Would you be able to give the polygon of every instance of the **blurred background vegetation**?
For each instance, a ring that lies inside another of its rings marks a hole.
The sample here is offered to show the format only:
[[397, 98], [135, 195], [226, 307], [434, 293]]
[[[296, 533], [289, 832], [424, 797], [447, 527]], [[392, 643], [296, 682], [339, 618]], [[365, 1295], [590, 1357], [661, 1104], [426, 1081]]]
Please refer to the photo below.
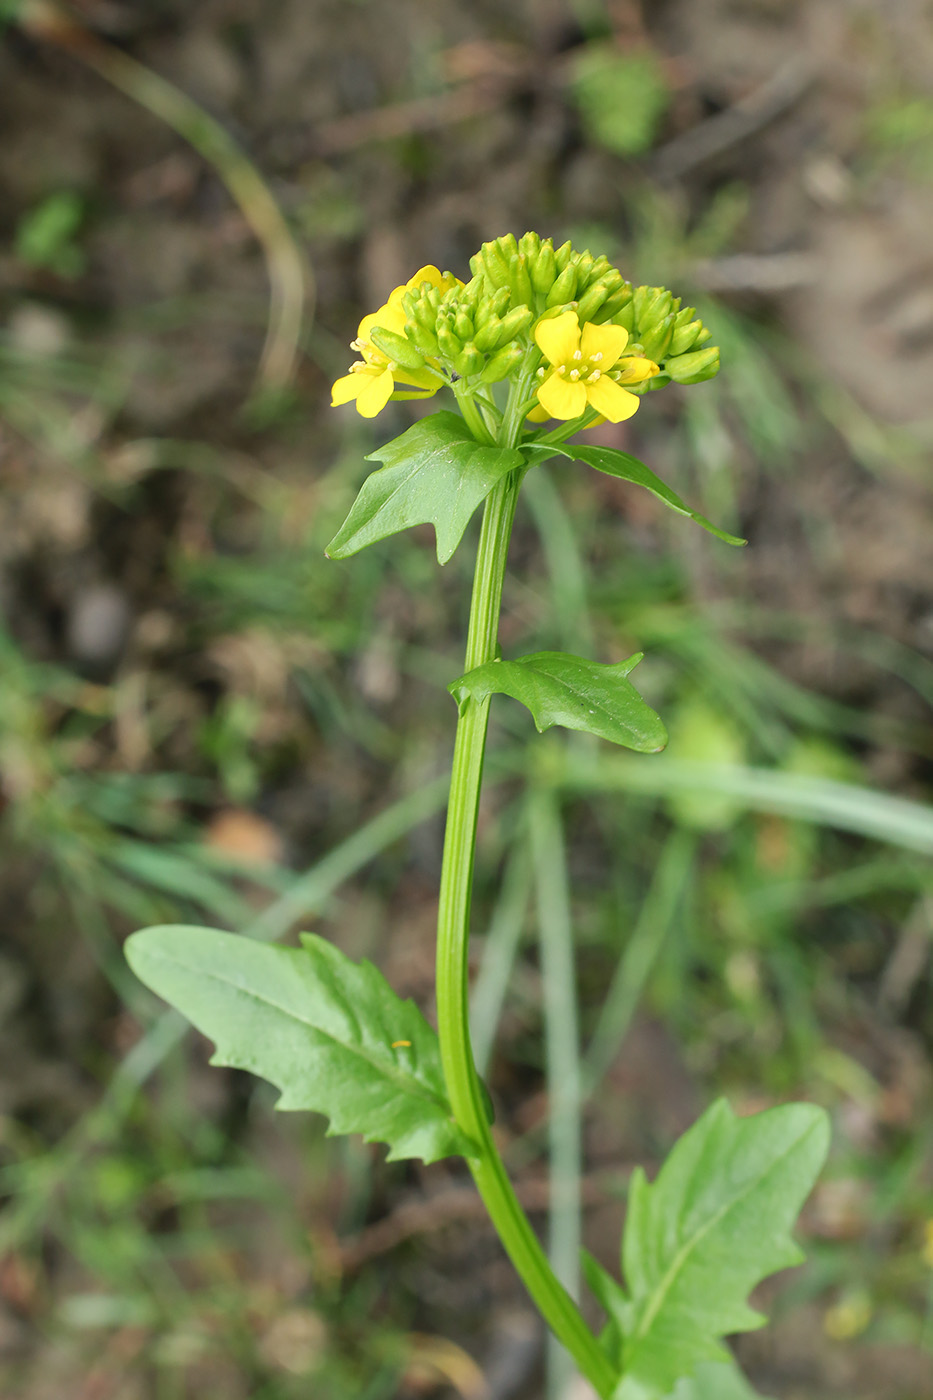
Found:
[[[615, 436], [750, 548], [730, 551], [633, 488], [566, 463], [536, 471], [523, 493], [505, 598], [504, 645], [526, 651], [563, 646], [608, 662], [644, 649], [639, 685], [672, 730], [665, 757], [610, 756], [580, 737], [537, 739], [523, 710], [497, 702], [478, 857], [476, 1027], [508, 1160], [529, 1210], [546, 1223], [547, 1055], [573, 1055], [580, 1018], [585, 1243], [611, 1267], [631, 1165], [652, 1165], [717, 1092], [748, 1111], [798, 1095], [827, 1105], [835, 1126], [833, 1160], [802, 1221], [809, 1264], [765, 1292], [777, 1323], [738, 1349], [758, 1388], [783, 1400], [923, 1400], [933, 1395], [933, 1074], [931, 1066], [933, 563], [929, 466], [933, 369], [933, 20], [925, 0], [473, 0], [135, 0], [80, 0], [68, 13], [42, 0], [8, 0], [0, 42], [0, 1183], [0, 1392], [17, 1400], [355, 1400], [540, 1396], [543, 1338], [457, 1164], [386, 1166], [380, 1150], [325, 1138], [322, 1120], [273, 1115], [274, 1091], [239, 1074], [207, 1068], [210, 1049], [136, 984], [120, 957], [121, 938], [142, 922], [203, 922], [283, 939], [308, 926], [380, 964], [396, 987], [429, 1008], [441, 820], [471, 549], [438, 571], [430, 530], [417, 530], [337, 565], [321, 554], [364, 474], [363, 455], [433, 405], [395, 404], [374, 424], [326, 406], [359, 318], [424, 261], [462, 273], [482, 239], [528, 227], [608, 253], [635, 282], [665, 282], [698, 306], [724, 352], [718, 381], [649, 398]], [[546, 981], [572, 927], [579, 979], [576, 1005]]]

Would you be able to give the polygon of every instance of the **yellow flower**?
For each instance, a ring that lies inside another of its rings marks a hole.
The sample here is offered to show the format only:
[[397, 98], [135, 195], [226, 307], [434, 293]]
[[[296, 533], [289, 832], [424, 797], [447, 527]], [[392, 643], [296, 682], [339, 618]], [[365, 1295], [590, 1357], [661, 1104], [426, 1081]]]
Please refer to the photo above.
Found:
[[360, 322], [356, 339], [351, 344], [351, 348], [359, 352], [363, 358], [351, 365], [349, 373], [335, 381], [332, 390], [332, 406], [338, 406], [355, 400], [357, 410], [363, 417], [374, 417], [382, 410], [396, 391], [396, 383], [410, 387], [398, 397], [423, 398], [433, 395], [446, 381], [429, 369], [413, 369], [401, 366], [391, 359], [374, 345], [370, 338], [373, 329], [377, 327], [404, 336], [406, 319], [402, 301], [407, 290], [418, 290], [425, 282], [443, 292], [462, 283], [450, 273], [442, 274], [434, 265], [425, 265], [405, 285], [395, 288], [383, 306]]
[[568, 311], [556, 317], [539, 321], [535, 330], [535, 340], [552, 367], [550, 373], [543, 367], [537, 372], [541, 380], [537, 394], [540, 406], [550, 417], [567, 420], [581, 416], [589, 406], [614, 424], [634, 415], [639, 405], [639, 397], [621, 386], [648, 380], [660, 372], [658, 365], [642, 356], [620, 358], [629, 338], [625, 328], [611, 324], [586, 323], [581, 330], [576, 312]]

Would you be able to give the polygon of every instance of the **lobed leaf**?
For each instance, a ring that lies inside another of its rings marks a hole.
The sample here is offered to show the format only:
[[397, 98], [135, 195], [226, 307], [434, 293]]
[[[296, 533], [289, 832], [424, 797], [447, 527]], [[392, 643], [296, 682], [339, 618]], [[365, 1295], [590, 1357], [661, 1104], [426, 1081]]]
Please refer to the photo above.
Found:
[[579, 460], [601, 472], [634, 483], [647, 489], [671, 509], [690, 518], [722, 541], [735, 546], [743, 546], [747, 541], [718, 528], [704, 516], [688, 507], [678, 494], [658, 477], [647, 465], [630, 454], [617, 449], [599, 446], [571, 445], [566, 447], [560, 444], [530, 443], [524, 449], [526, 456], [539, 464], [549, 455], [561, 455], [572, 460]]
[[478, 443], [460, 416], [444, 410], [422, 420], [365, 458], [386, 463], [367, 477], [343, 525], [327, 547], [326, 553], [333, 559], [347, 558], [370, 544], [417, 524], [434, 524], [438, 561], [444, 565], [454, 553], [473, 513], [501, 478], [523, 463], [520, 451]]
[[420, 1156], [427, 1163], [450, 1155], [470, 1155], [470, 1142], [454, 1124], [446, 1094], [436, 1035], [413, 1002], [400, 999], [372, 963], [356, 964], [323, 938], [303, 934], [301, 948], [285, 948], [206, 928], [170, 925], [145, 928], [127, 940], [126, 956], [135, 974], [215, 1043], [214, 1064], [245, 1069], [273, 1083], [280, 1091], [279, 1110], [314, 1110], [330, 1117], [329, 1135], [360, 1132], [366, 1140], [388, 1143], [390, 1160]]
[[610, 1313], [607, 1341], [621, 1362], [621, 1379], [612, 1400], [667, 1400], [680, 1382], [708, 1363], [728, 1364], [732, 1359], [719, 1340], [726, 1335], [760, 1326], [765, 1319], [746, 1305], [749, 1292], [767, 1275], [801, 1261], [801, 1253], [788, 1232], [825, 1159], [830, 1134], [824, 1111], [810, 1104], [788, 1104], [748, 1118], [737, 1119], [725, 1101], [718, 1101], [676, 1144], [652, 1186], [639, 1170], [632, 1177], [623, 1246], [624, 1290], [612, 1280], [597, 1287], [600, 1300]]
[[479, 666], [447, 687], [460, 703], [467, 694], [480, 701], [495, 693], [507, 694], [530, 709], [539, 733], [556, 724], [569, 729], [586, 732], [640, 752], [658, 752], [667, 742], [666, 730], [657, 714], [647, 705], [626, 677], [642, 658], [642, 652], [610, 666], [559, 652], [541, 652], [511, 661], [496, 660]]
[[693, 1377], [682, 1379], [670, 1396], [670, 1400], [765, 1400], [751, 1386], [737, 1365], [731, 1361], [727, 1363], [701, 1364]]

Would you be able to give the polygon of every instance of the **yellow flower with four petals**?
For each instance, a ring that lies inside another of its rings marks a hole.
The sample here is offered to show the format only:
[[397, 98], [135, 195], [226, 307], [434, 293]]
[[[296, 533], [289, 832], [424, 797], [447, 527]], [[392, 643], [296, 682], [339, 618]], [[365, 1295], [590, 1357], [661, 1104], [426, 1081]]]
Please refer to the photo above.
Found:
[[609, 323], [598, 325], [588, 322], [581, 328], [576, 311], [567, 311], [556, 317], [539, 321], [534, 332], [536, 342], [551, 365], [550, 373], [544, 366], [537, 371], [541, 381], [537, 393], [540, 408], [531, 415], [535, 420], [547, 417], [568, 420], [581, 416], [590, 406], [614, 424], [634, 415], [641, 399], [621, 386], [643, 382], [659, 374], [659, 366], [643, 356], [622, 356], [629, 337], [626, 328]]
[[396, 391], [396, 383], [411, 387], [397, 395], [401, 398], [423, 398], [432, 396], [446, 381], [429, 369], [412, 369], [398, 365], [372, 343], [370, 336], [375, 327], [404, 336], [407, 317], [401, 300], [408, 290], [417, 290], [426, 282], [443, 292], [462, 283], [450, 274], [442, 274], [434, 265], [426, 265], [418, 270], [406, 285], [395, 288], [383, 306], [360, 322], [356, 339], [350, 344], [363, 358], [352, 365], [349, 373], [335, 381], [332, 390], [332, 406], [338, 406], [355, 400], [357, 410], [363, 417], [374, 417], [382, 410]]

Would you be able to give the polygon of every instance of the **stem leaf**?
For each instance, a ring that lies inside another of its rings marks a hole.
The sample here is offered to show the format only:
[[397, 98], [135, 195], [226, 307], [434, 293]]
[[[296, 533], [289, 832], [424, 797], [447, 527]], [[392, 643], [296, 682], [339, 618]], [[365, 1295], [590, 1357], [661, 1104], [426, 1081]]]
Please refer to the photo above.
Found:
[[217, 1046], [211, 1063], [244, 1069], [272, 1082], [281, 1092], [278, 1109], [317, 1111], [330, 1117], [329, 1135], [353, 1133], [390, 1145], [389, 1160], [420, 1156], [425, 1162], [470, 1152], [470, 1144], [451, 1119], [435, 1034], [415, 1005], [398, 997], [372, 963], [356, 964], [323, 938], [303, 934], [301, 949], [273, 946], [230, 933], [198, 927], [167, 925], [143, 929], [128, 940], [125, 953], [134, 972], [146, 985], [178, 1009]]
[[668, 742], [664, 725], [652, 709], [647, 705], [626, 677], [643, 656], [642, 652], [611, 666], [559, 652], [541, 652], [511, 661], [491, 661], [472, 670], [447, 687], [460, 703], [468, 695], [480, 701], [495, 693], [506, 694], [530, 709], [539, 733], [556, 724], [566, 728], [586, 732], [640, 752], [657, 752]]
[[601, 472], [644, 487], [674, 511], [690, 518], [725, 543], [740, 547], [748, 542], [744, 539], [733, 535], [716, 526], [704, 516], [688, 507], [679, 495], [656, 475], [647, 465], [632, 455], [617, 449], [600, 446], [546, 444], [526, 445], [525, 450], [532, 462], [545, 460], [546, 456], [557, 454], [573, 460], [579, 460]]
[[472, 514], [502, 477], [523, 463], [519, 450], [481, 444], [474, 438], [461, 417], [445, 410], [422, 420], [365, 458], [386, 463], [367, 477], [343, 525], [326, 548], [330, 558], [347, 558], [366, 546], [415, 525], [429, 523], [435, 527], [438, 563], [445, 564], [456, 550]]
[[719, 1339], [730, 1334], [759, 1327], [765, 1319], [746, 1305], [749, 1292], [767, 1275], [800, 1262], [802, 1254], [788, 1232], [825, 1159], [830, 1136], [825, 1113], [815, 1105], [789, 1104], [740, 1120], [721, 1099], [677, 1142], [652, 1186], [639, 1169], [632, 1177], [622, 1253], [626, 1290], [604, 1282], [597, 1291], [611, 1318], [604, 1339], [620, 1365], [621, 1378], [611, 1400], [680, 1400], [679, 1382], [694, 1377], [688, 1400], [714, 1393], [702, 1387], [704, 1365], [732, 1361]]

